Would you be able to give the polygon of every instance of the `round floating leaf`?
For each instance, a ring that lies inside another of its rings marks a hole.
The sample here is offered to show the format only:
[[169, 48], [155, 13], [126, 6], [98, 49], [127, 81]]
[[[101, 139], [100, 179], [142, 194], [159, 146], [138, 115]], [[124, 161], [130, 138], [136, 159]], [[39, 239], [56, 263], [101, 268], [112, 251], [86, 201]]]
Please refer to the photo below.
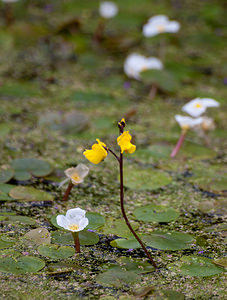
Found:
[[105, 272], [100, 274], [96, 277], [96, 281], [100, 284], [104, 286], [108, 286], [121, 287], [127, 284], [127, 285], [130, 284], [141, 281], [140, 280], [140, 277], [136, 274], [133, 272], [118, 270], [109, 270]]
[[227, 268], [227, 258], [220, 258], [222, 259], [214, 260], [213, 263], [215, 264], [222, 267]]
[[53, 196], [50, 194], [44, 191], [33, 188], [35, 187], [22, 186], [18, 186], [9, 191], [11, 192], [9, 193], [11, 197], [17, 200], [30, 201], [51, 201], [53, 200]]
[[169, 232], [165, 232], [157, 230], [148, 235], [142, 235], [142, 238], [146, 245], [157, 249], [164, 250], [173, 250], [171, 251], [190, 248], [191, 244], [192, 243], [194, 238], [190, 235], [185, 233], [171, 231]]
[[123, 249], [136, 249], [141, 247], [137, 240], [136, 240], [132, 238], [131, 239], [119, 238], [120, 239], [116, 239], [110, 242], [110, 245], [113, 247], [115, 247]]
[[41, 245], [38, 247], [38, 251], [41, 255], [54, 259], [64, 259], [72, 256], [75, 254], [75, 250], [72, 247], [64, 246], [61, 247], [57, 245], [53, 245], [53, 244], [51, 245]]
[[[74, 241], [71, 232], [56, 231], [51, 233], [52, 241], [54, 243], [66, 245], [74, 245]], [[84, 230], [79, 232], [79, 237], [81, 246], [82, 245], [93, 245], [99, 242], [99, 236], [95, 233]]]
[[13, 200], [14, 202], [14, 198], [10, 197], [8, 194], [13, 187], [16, 187], [13, 185], [8, 184], [0, 183], [0, 201], [9, 201]]
[[78, 102], [87, 103], [87, 104], [96, 102], [98, 103], [100, 102], [109, 103], [114, 101], [114, 99], [111, 95], [99, 93], [94, 92], [90, 92], [76, 91], [71, 97], [71, 99]]
[[31, 218], [26, 216], [14, 215], [4, 215], [7, 217], [4, 221], [4, 223], [11, 224], [18, 224], [18, 223], [26, 225], [35, 225], [36, 223], [36, 221], [35, 220]]
[[[116, 235], [122, 237], [131, 237], [132, 235], [131, 231], [129, 229], [124, 220], [118, 220], [120, 219], [114, 220], [110, 218], [106, 221], [106, 222], [102, 230], [104, 234], [109, 234]], [[132, 222], [132, 226], [135, 231], [139, 226], [139, 224], [135, 222]]]
[[15, 171], [15, 179], [20, 180], [27, 180], [31, 179], [32, 175], [37, 177], [41, 177], [49, 175], [52, 171], [52, 167], [48, 163], [44, 161], [39, 159], [29, 158], [22, 158], [20, 159], [16, 159], [11, 162], [12, 167]]
[[178, 272], [182, 275], [187, 276], [200, 276], [202, 277], [216, 275], [221, 273], [225, 271], [224, 269], [220, 267], [215, 265], [211, 259], [203, 257], [189, 256], [183, 256], [180, 261], [178, 261], [174, 263], [169, 264], [168, 267], [171, 271]]
[[209, 148], [192, 142], [186, 141], [185, 141], [181, 149], [180, 150], [178, 155], [181, 157], [191, 157], [194, 159], [207, 159], [211, 158], [216, 157], [217, 153], [213, 150]]
[[140, 169], [137, 167], [133, 165], [134, 166], [125, 166], [124, 173], [124, 181], [125, 179], [124, 185], [129, 188], [133, 189], [146, 190], [153, 190], [158, 189], [171, 183], [172, 179], [169, 175], [163, 172], [158, 171], [150, 168], [146, 169]]
[[1, 168], [0, 171], [0, 183], [5, 183], [9, 181], [13, 178], [14, 174], [14, 170], [11, 168]]
[[137, 274], [143, 274], [153, 272], [155, 269], [150, 263], [145, 261], [145, 262], [140, 259], [137, 259], [125, 257], [121, 257], [120, 261], [121, 267], [122, 267], [128, 271], [134, 272]]
[[16, 242], [15, 239], [12, 239], [4, 235], [1, 235], [0, 238], [0, 249], [8, 248], [13, 246], [15, 243]]
[[38, 228], [31, 230], [24, 235], [24, 239], [25, 238], [33, 241], [36, 245], [49, 244], [51, 243], [51, 237], [49, 231], [45, 228]]
[[147, 70], [141, 73], [142, 80], [146, 83], [151, 84], [155, 84], [159, 87], [164, 91], [169, 92], [174, 92], [178, 89], [179, 85], [179, 83], [177, 79], [174, 75], [174, 74], [168, 71], [164, 70], [157, 70], [153, 69], [151, 70]]
[[0, 253], [0, 258], [7, 257], [11, 257], [15, 258], [22, 255], [21, 254], [21, 253], [12, 249], [3, 249], [5, 250], [1, 250]]
[[144, 206], [140, 207], [139, 207], [134, 210], [134, 214], [137, 220], [143, 221], [146, 222], [170, 222], [176, 220], [179, 216], [179, 214], [175, 209], [157, 205], [152, 204]]
[[89, 223], [87, 227], [89, 229], [95, 230], [104, 225], [105, 223], [105, 219], [101, 214], [94, 212], [87, 212], [86, 215], [87, 219], [88, 217]]
[[20, 274], [31, 273], [35, 273], [42, 269], [45, 265], [44, 261], [38, 258], [30, 256], [22, 256], [18, 258], [5, 257], [7, 258], [0, 258], [0, 271], [3, 272], [10, 273], [18, 275]]

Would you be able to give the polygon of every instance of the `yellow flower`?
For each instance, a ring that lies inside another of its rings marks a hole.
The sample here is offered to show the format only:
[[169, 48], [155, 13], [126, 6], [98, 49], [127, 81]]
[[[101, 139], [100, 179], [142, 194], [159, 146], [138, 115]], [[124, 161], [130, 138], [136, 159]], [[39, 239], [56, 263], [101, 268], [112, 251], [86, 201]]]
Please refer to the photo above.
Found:
[[84, 156], [91, 162], [94, 164], [98, 164], [99, 163], [106, 158], [106, 157], [108, 153], [106, 149], [107, 149], [106, 145], [98, 139], [96, 139], [97, 143], [93, 145], [91, 150], [87, 150], [83, 152]]
[[126, 131], [120, 135], [117, 139], [118, 145], [119, 145], [121, 149], [121, 153], [123, 153], [125, 151], [126, 153], [130, 153], [130, 154], [135, 152], [136, 148], [136, 146], [131, 143], [131, 138], [132, 140], [131, 134], [130, 136], [129, 131]]

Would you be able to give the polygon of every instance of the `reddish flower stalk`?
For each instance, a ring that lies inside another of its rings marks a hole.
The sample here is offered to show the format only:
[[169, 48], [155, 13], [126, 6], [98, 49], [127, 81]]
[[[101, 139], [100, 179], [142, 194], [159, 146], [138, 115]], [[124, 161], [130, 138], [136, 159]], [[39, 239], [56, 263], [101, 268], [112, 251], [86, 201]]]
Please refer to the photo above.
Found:
[[72, 182], [70, 181], [66, 190], [63, 197], [62, 201], [67, 201], [70, 193], [73, 186]]
[[178, 141], [170, 156], [172, 158], [174, 158], [179, 151], [183, 143], [186, 136], [186, 131], [182, 131], [182, 132]]
[[74, 247], [77, 253], [80, 253], [80, 248], [79, 233], [77, 232], [72, 232], [72, 234], [74, 241]]

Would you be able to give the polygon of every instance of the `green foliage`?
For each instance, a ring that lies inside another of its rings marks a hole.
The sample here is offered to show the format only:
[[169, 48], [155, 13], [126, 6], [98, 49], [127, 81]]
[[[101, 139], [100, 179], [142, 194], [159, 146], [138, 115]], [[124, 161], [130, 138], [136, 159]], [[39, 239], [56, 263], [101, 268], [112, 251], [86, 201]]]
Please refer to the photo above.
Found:
[[125, 285], [131, 284], [139, 281], [140, 279], [138, 275], [133, 272], [118, 270], [109, 270], [105, 272], [98, 275], [96, 278], [97, 283], [98, 283], [105, 286], [121, 287]]
[[37, 228], [32, 230], [31, 230], [24, 235], [24, 238], [28, 239], [32, 241], [37, 245], [48, 244], [50, 244], [51, 240], [50, 234], [48, 230], [45, 228]]
[[48, 163], [44, 161], [39, 159], [29, 158], [22, 158], [20, 159], [16, 159], [11, 162], [11, 164], [15, 172], [15, 179], [20, 180], [29, 180], [33, 176], [39, 177], [43, 177], [48, 175], [52, 172], [52, 168]]
[[221, 273], [225, 271], [224, 269], [220, 267], [215, 265], [211, 259], [203, 257], [195, 256], [183, 256], [180, 260], [168, 265], [168, 267], [170, 270], [185, 276], [196, 276], [203, 277], [216, 275]]
[[13, 246], [15, 244], [16, 240], [8, 237], [9, 236], [3, 235], [1, 235], [0, 238], [0, 249], [8, 248]]
[[40, 245], [38, 248], [38, 252], [42, 255], [48, 257], [52, 259], [65, 259], [74, 255], [75, 254], [75, 250], [71, 247], [65, 246], [59, 247], [58, 245], [54, 245], [53, 244], [49, 245]]
[[[52, 241], [54, 243], [66, 245], [74, 245], [74, 241], [71, 232], [55, 231], [51, 233]], [[99, 236], [95, 233], [84, 230], [79, 232], [79, 237], [81, 246], [82, 245], [93, 245], [98, 243], [99, 241]]]
[[86, 215], [87, 219], [88, 217], [89, 223], [87, 227], [87, 229], [90, 229], [95, 230], [99, 228], [105, 224], [105, 219], [101, 214], [94, 212], [87, 212]]
[[44, 261], [36, 257], [30, 256], [19, 256], [21, 257], [13, 258], [10, 257], [0, 258], [0, 271], [6, 273], [10, 273], [18, 275], [22, 274], [31, 273], [35, 273], [42, 269], [45, 265]]
[[33, 187], [22, 186], [18, 186], [9, 191], [11, 192], [9, 193], [11, 197], [17, 200], [26, 201], [51, 201], [53, 200], [53, 196], [50, 194], [42, 190], [39, 190]]
[[[132, 235], [131, 231], [129, 229], [124, 220], [119, 219], [113, 220], [115, 219], [108, 218], [106, 222], [103, 228], [102, 227], [102, 232], [105, 234], [109, 234], [116, 235], [122, 237], [131, 237]], [[132, 226], [134, 230], [138, 229], [139, 225], [138, 223], [134, 222], [132, 222]]]
[[175, 209], [157, 205], [152, 204], [144, 206], [140, 207], [139, 207], [134, 210], [134, 214], [137, 220], [147, 222], [168, 222], [175, 221], [179, 216], [179, 214]]

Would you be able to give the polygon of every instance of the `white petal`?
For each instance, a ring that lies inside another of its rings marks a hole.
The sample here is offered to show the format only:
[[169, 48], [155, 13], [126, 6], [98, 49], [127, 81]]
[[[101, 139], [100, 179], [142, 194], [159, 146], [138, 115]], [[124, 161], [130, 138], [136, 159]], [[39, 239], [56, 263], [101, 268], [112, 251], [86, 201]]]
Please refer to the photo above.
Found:
[[68, 220], [66, 216], [62, 215], [58, 215], [56, 219], [57, 224], [65, 229], [69, 230], [70, 221]]
[[70, 220], [71, 223], [71, 220], [73, 224], [73, 220], [76, 220], [81, 218], [85, 216], [86, 211], [79, 208], [73, 208], [75, 209], [71, 209], [66, 212], [66, 218]]
[[80, 220], [79, 225], [79, 231], [83, 230], [86, 226], [87, 228], [87, 226], [89, 223], [89, 222], [88, 218], [84, 218]]
[[158, 15], [154, 16], [150, 18], [149, 18], [148, 22], [159, 23], [166, 23], [168, 21], [168, 17], [164, 15]]
[[204, 105], [200, 98], [195, 98], [182, 107], [182, 111], [183, 111], [189, 114], [194, 117], [197, 117], [204, 113], [206, 110], [206, 106], [204, 106]]
[[80, 165], [79, 163], [75, 169], [79, 177], [82, 179], [87, 176], [89, 172], [89, 168], [84, 164], [81, 163]]
[[118, 8], [114, 2], [108, 1], [104, 1], [106, 2], [101, 2], [100, 4], [99, 11], [100, 15], [105, 18], [111, 18], [115, 16], [118, 12]]
[[176, 21], [170, 21], [166, 26], [166, 30], [167, 32], [171, 32], [175, 33], [173, 32], [178, 32], [180, 28], [180, 24]]
[[156, 35], [160, 33], [157, 28], [157, 26], [152, 24], [153, 23], [148, 23], [144, 25], [143, 28], [143, 35], [146, 37], [151, 37]]
[[148, 59], [147, 57], [147, 68], [150, 69], [162, 69], [163, 67], [163, 65], [161, 61], [157, 58], [153, 57], [149, 57]]
[[181, 126], [179, 127], [188, 126], [189, 128], [193, 128], [193, 127], [202, 123], [203, 119], [202, 117], [198, 118], [192, 118], [187, 116], [175, 115], [175, 118], [178, 123]]
[[201, 99], [203, 103], [206, 107], [218, 107], [220, 106], [219, 102], [218, 102], [215, 100], [211, 98], [203, 98]]
[[65, 175], [69, 178], [71, 178], [72, 175], [77, 171], [76, 168], [72, 167], [73, 168], [69, 168], [64, 171]]

